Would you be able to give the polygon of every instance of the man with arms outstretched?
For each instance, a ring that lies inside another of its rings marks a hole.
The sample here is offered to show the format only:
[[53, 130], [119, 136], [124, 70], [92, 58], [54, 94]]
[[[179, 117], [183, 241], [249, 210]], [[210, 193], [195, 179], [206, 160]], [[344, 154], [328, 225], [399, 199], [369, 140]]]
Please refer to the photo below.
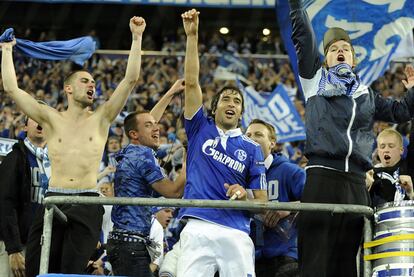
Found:
[[[187, 37], [187, 42], [185, 62], [185, 127], [188, 138], [187, 175], [187, 181], [183, 198], [192, 199], [227, 200], [229, 199], [246, 200], [246, 189], [252, 189], [256, 200], [267, 200], [265, 173], [262, 150], [259, 145], [242, 134], [241, 130], [237, 127], [243, 112], [243, 95], [236, 87], [224, 87], [212, 100], [212, 117], [204, 116], [202, 104], [202, 94], [199, 82], [198, 35], [198, 17], [199, 13], [195, 10], [190, 10], [182, 15], [184, 27]], [[238, 210], [194, 208], [183, 208], [180, 213], [179, 218], [188, 218], [188, 222], [181, 234], [179, 243], [182, 251], [177, 264], [177, 276], [208, 277], [214, 276], [215, 272], [219, 272], [220, 277], [241, 276], [254, 276], [254, 246], [249, 236], [250, 226], [249, 212]]]
[[[12, 57], [12, 48], [16, 41], [1, 44], [2, 48], [2, 74], [4, 89], [24, 112], [43, 127], [48, 142], [49, 156], [52, 166], [48, 192], [45, 196], [56, 195], [67, 195], [98, 196], [96, 188], [97, 174], [102, 156], [110, 125], [126, 103], [128, 97], [138, 80], [141, 61], [141, 49], [142, 35], [146, 25], [144, 19], [139, 17], [132, 17], [129, 24], [133, 40], [125, 76], [109, 100], [93, 112], [90, 109], [93, 103], [95, 91], [95, 82], [92, 76], [86, 71], [77, 71], [67, 77], [64, 82], [64, 90], [68, 98], [68, 110], [60, 112], [48, 106], [39, 104], [26, 92], [18, 88]], [[60, 273], [82, 273], [98, 241], [102, 220], [103, 208], [98, 205], [71, 205], [65, 204], [58, 207], [68, 216], [68, 223], [64, 225], [55, 222], [53, 229], [50, 266], [49, 271]], [[39, 209], [29, 235], [26, 258], [26, 277], [36, 276], [39, 270], [40, 252], [40, 239], [42, 231], [44, 209]]]

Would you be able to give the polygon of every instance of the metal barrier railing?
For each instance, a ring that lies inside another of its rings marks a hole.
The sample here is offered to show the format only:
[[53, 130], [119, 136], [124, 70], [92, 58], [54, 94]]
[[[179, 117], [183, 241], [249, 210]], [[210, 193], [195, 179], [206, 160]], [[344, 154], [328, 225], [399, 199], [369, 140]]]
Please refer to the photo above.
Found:
[[[373, 214], [373, 209], [367, 206], [360, 205], [338, 204], [295, 203], [279, 202], [230, 201], [226, 200], [204, 200], [141, 198], [115, 197], [97, 197], [75, 196], [51, 196], [44, 199], [45, 210], [43, 232], [41, 243], [42, 244], [40, 266], [40, 274], [44, 274], [48, 273], [49, 259], [51, 242], [53, 218], [55, 213], [61, 220], [66, 221], [66, 217], [56, 206], [56, 204], [89, 204], [112, 205], [126, 205], [149, 206], [176, 207], [192, 207], [215, 208], [236, 209], [257, 211], [270, 209], [271, 210], [306, 211], [321, 211], [335, 213], [354, 213], [364, 215], [364, 242], [372, 241], [372, 231], [371, 223], [369, 219]], [[364, 269], [363, 276], [367, 277], [371, 275], [371, 265], [370, 261], [364, 261]]]

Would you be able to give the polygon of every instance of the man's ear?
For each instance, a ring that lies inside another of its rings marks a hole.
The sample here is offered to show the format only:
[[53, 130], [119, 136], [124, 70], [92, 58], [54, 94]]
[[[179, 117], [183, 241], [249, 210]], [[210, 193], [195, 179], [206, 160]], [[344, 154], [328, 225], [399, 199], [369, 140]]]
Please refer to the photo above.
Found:
[[130, 139], [132, 139], [137, 140], [138, 136], [137, 131], [135, 130], [130, 130], [128, 133]]
[[[276, 144], [275, 140], [274, 142], [273, 140], [270, 145], [271, 146], [271, 150], [275, 148]], [[265, 158], [266, 158], [266, 157], [265, 156]]]
[[70, 94], [72, 94], [73, 90], [72, 85], [68, 84], [66, 85], [64, 85], [64, 92]]

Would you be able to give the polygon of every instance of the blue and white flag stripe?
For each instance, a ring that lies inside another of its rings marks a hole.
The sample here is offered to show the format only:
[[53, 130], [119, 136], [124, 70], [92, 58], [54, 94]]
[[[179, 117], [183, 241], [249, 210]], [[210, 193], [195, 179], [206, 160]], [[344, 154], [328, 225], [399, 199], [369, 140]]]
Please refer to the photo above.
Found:
[[[319, 51], [323, 56], [323, 35], [330, 27], [341, 27], [348, 32], [352, 41], [357, 57], [358, 64], [356, 70], [361, 79], [363, 84], [369, 85], [383, 74], [388, 67], [391, 60], [398, 58], [414, 56], [413, 27], [414, 29], [414, 1], [410, 0], [320, 0], [306, 0], [304, 3], [316, 35]], [[286, 26], [290, 25], [288, 0], [276, 0], [276, 10], [283, 39], [296, 75], [297, 71], [297, 66], [296, 54], [291, 41], [291, 30]]]
[[303, 140], [305, 139], [305, 127], [295, 107], [292, 103], [286, 91], [282, 85], [277, 86], [273, 92], [269, 93], [258, 93], [252, 86], [244, 87], [238, 80], [237, 82], [239, 87], [242, 91], [244, 95], [245, 105], [245, 111], [242, 120], [242, 125], [245, 129], [253, 119], [261, 119], [273, 125], [276, 129], [277, 141], [281, 143], [285, 142]]

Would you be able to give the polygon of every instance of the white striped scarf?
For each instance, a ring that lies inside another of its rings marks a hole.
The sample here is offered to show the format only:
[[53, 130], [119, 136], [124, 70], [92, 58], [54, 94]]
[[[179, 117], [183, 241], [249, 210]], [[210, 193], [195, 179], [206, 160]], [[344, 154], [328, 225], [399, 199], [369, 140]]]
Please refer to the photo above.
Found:
[[351, 66], [345, 63], [341, 63], [333, 67], [331, 67], [327, 70], [322, 70], [322, 76], [319, 85], [318, 95], [328, 97], [344, 95], [348, 96], [352, 96], [357, 89], [360, 83], [359, 78], [352, 70]]
[[48, 156], [48, 152], [47, 145], [43, 148], [35, 146], [26, 136], [24, 143], [27, 149], [35, 156], [39, 166], [40, 172], [44, 174], [47, 178], [47, 180], [49, 180], [51, 175], [51, 166], [50, 161]]

